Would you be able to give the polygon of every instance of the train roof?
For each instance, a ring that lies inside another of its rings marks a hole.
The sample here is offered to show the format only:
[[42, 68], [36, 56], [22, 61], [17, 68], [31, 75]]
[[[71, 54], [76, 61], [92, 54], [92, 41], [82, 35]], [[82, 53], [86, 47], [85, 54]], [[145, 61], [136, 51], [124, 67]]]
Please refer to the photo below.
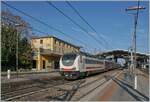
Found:
[[71, 52], [73, 53], [83, 55], [87, 57], [97, 58], [100, 59], [98, 56], [90, 54], [90, 53], [79, 51], [81, 52]]
[[111, 61], [111, 60], [103, 58], [99, 58], [98, 56], [90, 54], [90, 53], [83, 52], [79, 51], [81, 52], [73, 52], [65, 53], [65, 55], [68, 54], [76, 54], [83, 55], [87, 57], [90, 57], [95, 58], [100, 60]]
[[90, 57], [92, 57], [96, 58], [96, 56], [86, 52], [80, 52], [80, 54]]

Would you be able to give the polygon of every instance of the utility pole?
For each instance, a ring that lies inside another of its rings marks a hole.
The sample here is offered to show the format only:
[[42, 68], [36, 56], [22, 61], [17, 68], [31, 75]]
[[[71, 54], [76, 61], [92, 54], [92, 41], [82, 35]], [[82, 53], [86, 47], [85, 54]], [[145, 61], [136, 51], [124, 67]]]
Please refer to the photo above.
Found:
[[138, 6], [135, 6], [127, 8], [126, 11], [135, 11], [136, 9], [136, 13], [128, 13], [131, 14], [134, 16], [134, 31], [132, 35], [132, 44], [131, 57], [131, 64], [132, 70], [135, 74], [136, 63], [137, 65], [136, 60], [136, 36], [137, 28], [137, 24], [139, 12], [139, 10], [145, 9], [145, 7], [139, 6], [139, 0], [138, 2]]
[[129, 47], [128, 50], [128, 56], [129, 60], [128, 65], [128, 71], [131, 72], [132, 72], [132, 70], [133, 66], [132, 68], [133, 62], [132, 64], [133, 60], [133, 56], [132, 53], [133, 55], [132, 51], [132, 47]]
[[[126, 11], [135, 11], [136, 9], [136, 13], [129, 13], [132, 14], [134, 17], [134, 31], [132, 37], [132, 43], [131, 58], [131, 64], [132, 70], [134, 77], [134, 89], [137, 89], [137, 77], [136, 73], [137, 75], [136, 70], [136, 63], [137, 65], [136, 60], [136, 39], [137, 25], [138, 18], [139, 12], [139, 10], [145, 9], [145, 7], [139, 6], [139, 0], [138, 2], [138, 6], [135, 6], [127, 8]], [[132, 53], [132, 49], [133, 51], [135, 53]]]
[[133, 57], [133, 49], [131, 47], [131, 61], [130, 72], [134, 73], [133, 72], [134, 65], [133, 60], [134, 62]]

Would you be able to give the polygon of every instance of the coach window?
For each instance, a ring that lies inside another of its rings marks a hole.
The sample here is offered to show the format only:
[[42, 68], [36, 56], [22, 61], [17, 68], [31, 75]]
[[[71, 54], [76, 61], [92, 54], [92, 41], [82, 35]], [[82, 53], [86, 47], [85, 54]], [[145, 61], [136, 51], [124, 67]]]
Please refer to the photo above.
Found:
[[80, 61], [82, 64], [82, 56], [80, 56]]
[[40, 40], [40, 44], [43, 44], [43, 40]]
[[88, 64], [88, 60], [86, 59], [85, 58], [85, 63]]

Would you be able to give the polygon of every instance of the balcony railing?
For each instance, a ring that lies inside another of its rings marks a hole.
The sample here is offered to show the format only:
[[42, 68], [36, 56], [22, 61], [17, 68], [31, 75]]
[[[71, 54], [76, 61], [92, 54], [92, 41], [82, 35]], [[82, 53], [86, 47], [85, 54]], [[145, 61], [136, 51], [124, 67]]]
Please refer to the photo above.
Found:
[[35, 55], [39, 52], [38, 51], [40, 51], [40, 54], [51, 55], [49, 54], [62, 55], [65, 53], [72, 52], [72, 50], [70, 49], [65, 49], [54, 47], [54, 49], [53, 50], [49, 49], [40, 48], [39, 50], [37, 48], [33, 49], [33, 55]]
[[63, 55], [63, 52], [54, 50], [48, 49], [42, 49], [41, 47], [40, 52], [42, 54], [52, 54]]

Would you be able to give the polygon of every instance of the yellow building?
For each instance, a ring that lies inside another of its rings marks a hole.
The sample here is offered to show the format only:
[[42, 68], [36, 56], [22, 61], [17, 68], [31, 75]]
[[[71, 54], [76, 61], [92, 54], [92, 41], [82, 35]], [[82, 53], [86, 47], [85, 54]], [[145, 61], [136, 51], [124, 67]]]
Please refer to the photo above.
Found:
[[72, 44], [57, 38], [53, 36], [47, 36], [45, 37], [36, 37], [32, 38], [31, 43], [31, 44], [33, 51], [33, 68], [37, 70], [45, 70], [50, 71], [48, 70], [58, 69], [59, 67], [59, 60], [62, 54], [63, 55], [64, 53], [73, 52], [78, 52], [80, 49], [81, 48]]

